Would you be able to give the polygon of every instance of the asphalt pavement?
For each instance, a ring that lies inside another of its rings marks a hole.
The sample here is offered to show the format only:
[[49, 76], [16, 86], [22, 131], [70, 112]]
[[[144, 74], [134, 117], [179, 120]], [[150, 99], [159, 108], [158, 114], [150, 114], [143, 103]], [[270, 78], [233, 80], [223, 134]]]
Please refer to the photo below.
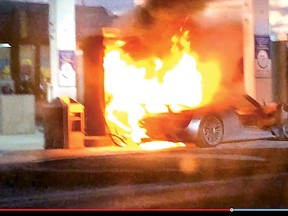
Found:
[[[235, 177], [239, 170], [248, 175], [252, 173], [263, 174], [270, 174], [286, 172], [288, 142], [269, 139], [271, 136], [270, 132], [261, 133], [250, 130], [245, 133], [239, 133], [242, 139], [238, 142], [229, 142], [221, 144], [214, 148], [200, 149], [194, 145], [186, 146], [190, 150], [185, 157], [185, 151], [168, 151], [156, 152], [147, 158], [147, 154], [140, 154], [150, 150], [143, 150], [139, 145], [120, 147], [115, 145], [87, 147], [79, 149], [45, 149], [44, 145], [45, 141], [43, 131], [37, 130], [34, 134], [18, 135], [0, 136], [0, 185], [1, 189], [0, 198], [0, 208], [5, 207], [15, 207], [19, 208], [22, 206], [29, 207], [29, 203], [35, 208], [38, 204], [30, 203], [31, 195], [35, 194], [37, 201], [46, 200], [44, 193], [53, 194], [57, 191], [63, 194], [63, 191], [70, 188], [89, 187], [95, 186], [100, 187], [119, 184], [125, 184], [130, 181], [138, 183], [147, 183], [160, 180], [171, 182], [171, 175], [172, 170], [176, 181], [188, 181], [205, 177], [201, 173], [210, 173], [212, 178], [219, 176], [223, 177], [223, 173], [229, 177]], [[190, 166], [188, 171], [189, 175], [179, 169], [178, 164], [183, 164], [183, 169], [192, 161], [199, 165], [199, 172], [194, 172], [190, 174]], [[149, 172], [158, 164], [157, 172]], [[45, 207], [46, 201], [39, 203], [39, 207]], [[112, 157], [93, 157], [95, 156], [114, 156]], [[170, 168], [161, 170], [161, 166]], [[169, 167], [166, 159], [169, 158]], [[217, 170], [214, 166], [218, 163]], [[54, 207], [58, 206], [52, 202]]]
[[86, 147], [78, 149], [45, 149], [45, 138], [43, 133], [41, 130], [37, 129], [34, 134], [4, 135], [0, 135], [0, 165], [9, 164], [13, 164], [31, 162], [38, 162], [50, 160], [54, 160], [64, 158], [70, 158], [90, 156], [97, 155], [103, 155], [120, 154], [130, 152], [135, 152], [144, 151], [138, 146], [129, 146], [121, 147], [116, 145], [106, 146], [100, 146]]
[[[100, 146], [86, 147], [79, 149], [45, 149], [45, 139], [44, 134], [41, 128], [37, 128], [34, 134], [4, 135], [0, 135], [0, 165], [9, 164], [32, 162], [38, 162], [50, 160], [54, 160], [64, 158], [70, 158], [103, 155], [109, 155], [126, 153], [134, 153], [146, 151], [138, 146], [139, 145], [121, 147], [116, 145], [104, 146]], [[270, 132], [266, 131], [259, 133], [259, 131], [247, 130], [239, 134], [238, 140], [257, 139], [267, 139], [272, 137]], [[216, 148], [229, 148], [229, 145], [220, 145]], [[242, 145], [237, 143], [232, 146]], [[273, 144], [274, 148], [278, 145]], [[285, 146], [286, 148], [286, 141]]]

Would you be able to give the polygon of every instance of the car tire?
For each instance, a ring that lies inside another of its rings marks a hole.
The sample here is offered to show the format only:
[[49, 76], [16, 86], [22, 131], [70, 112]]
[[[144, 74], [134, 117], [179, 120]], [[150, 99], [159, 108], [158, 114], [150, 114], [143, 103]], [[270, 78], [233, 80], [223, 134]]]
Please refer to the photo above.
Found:
[[274, 131], [274, 133], [276, 137], [276, 139], [285, 141], [288, 140], [288, 123], [284, 123], [284, 124], [277, 128], [277, 132], [275, 133]]
[[219, 116], [212, 114], [208, 114], [210, 115], [205, 115], [201, 120], [197, 136], [195, 143], [198, 147], [214, 147], [221, 143], [222, 140], [224, 135], [224, 125], [222, 120]]
[[288, 124], [284, 124], [282, 127], [282, 131], [284, 136], [287, 141], [288, 137]]

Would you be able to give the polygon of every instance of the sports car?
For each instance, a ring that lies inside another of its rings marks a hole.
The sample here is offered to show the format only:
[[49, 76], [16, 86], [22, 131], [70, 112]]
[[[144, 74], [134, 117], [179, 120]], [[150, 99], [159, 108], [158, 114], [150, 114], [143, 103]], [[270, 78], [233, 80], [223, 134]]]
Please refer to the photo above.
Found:
[[148, 141], [157, 140], [188, 143], [193, 143], [200, 147], [212, 147], [216, 146], [225, 140], [231, 140], [240, 135], [244, 128], [248, 130], [256, 130], [264, 132], [269, 132], [271, 136], [276, 138], [287, 139], [288, 135], [286, 114], [287, 108], [281, 103], [272, 103], [262, 105], [250, 96], [245, 94], [235, 100], [236, 102], [229, 105], [225, 106], [221, 102], [217, 103], [212, 103], [208, 105], [196, 108], [183, 110], [179, 112], [174, 112], [170, 111], [165, 113], [149, 114], [147, 115], [139, 121], [139, 125], [146, 130], [147, 138], [142, 139], [143, 142]]

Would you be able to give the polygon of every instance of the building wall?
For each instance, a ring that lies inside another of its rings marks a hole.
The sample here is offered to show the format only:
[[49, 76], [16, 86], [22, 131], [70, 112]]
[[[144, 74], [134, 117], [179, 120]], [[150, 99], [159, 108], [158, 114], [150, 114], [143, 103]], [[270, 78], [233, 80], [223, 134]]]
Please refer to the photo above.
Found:
[[33, 95], [0, 95], [0, 135], [26, 134], [31, 134], [35, 133], [35, 100]]

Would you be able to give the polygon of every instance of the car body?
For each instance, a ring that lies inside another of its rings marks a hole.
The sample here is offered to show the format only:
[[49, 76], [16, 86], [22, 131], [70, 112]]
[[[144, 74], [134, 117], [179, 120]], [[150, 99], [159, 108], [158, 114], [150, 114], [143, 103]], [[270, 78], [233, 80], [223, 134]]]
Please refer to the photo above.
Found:
[[244, 127], [250, 130], [256, 129], [261, 132], [269, 132], [272, 137], [287, 138], [286, 127], [287, 129], [286, 118], [282, 116], [284, 111], [282, 103], [273, 103], [266, 105], [261, 105], [249, 95], [245, 94], [236, 99], [237, 103], [229, 103], [229, 105], [223, 105], [223, 103], [212, 103], [208, 105], [192, 109], [187, 109], [176, 113], [171, 111], [166, 113], [150, 114], [145, 116], [139, 123], [140, 127], [146, 129], [146, 134], [148, 138], [143, 139], [143, 141], [159, 140], [176, 142], [193, 143], [200, 147], [211, 147], [216, 146], [225, 140], [232, 140], [238, 136], [242, 132]]

